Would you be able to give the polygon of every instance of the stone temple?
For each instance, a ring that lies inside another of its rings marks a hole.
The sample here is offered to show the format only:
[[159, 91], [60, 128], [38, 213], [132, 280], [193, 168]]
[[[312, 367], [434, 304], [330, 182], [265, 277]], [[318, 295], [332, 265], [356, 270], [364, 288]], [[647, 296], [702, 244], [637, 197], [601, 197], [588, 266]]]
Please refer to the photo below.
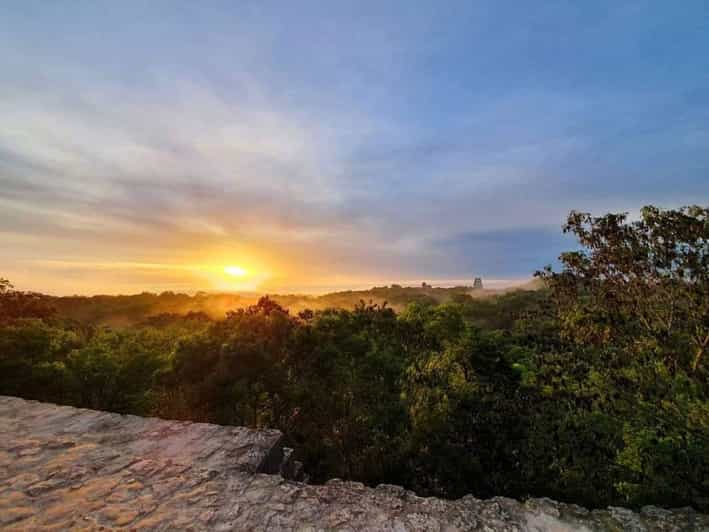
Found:
[[455, 500], [425, 499], [399, 487], [386, 485], [370, 488], [358, 483], [332, 480], [324, 485], [310, 485], [294, 479], [303, 477], [299, 464], [293, 461], [279, 431], [145, 418], [80, 409], [0, 396], [0, 530], [189, 530], [318, 531], [323, 530], [416, 531], [622, 531], [709, 531], [709, 517], [687, 508], [671, 510], [648, 507], [636, 512], [621, 508], [588, 511], [580, 507], [542, 499], [531, 499], [523, 503], [502, 496], [483, 501], [470, 496]]

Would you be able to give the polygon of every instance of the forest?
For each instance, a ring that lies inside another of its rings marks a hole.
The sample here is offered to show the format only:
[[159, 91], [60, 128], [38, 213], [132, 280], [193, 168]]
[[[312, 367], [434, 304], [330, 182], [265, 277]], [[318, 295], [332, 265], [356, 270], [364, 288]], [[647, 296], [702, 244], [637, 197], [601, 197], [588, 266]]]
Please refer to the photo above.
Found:
[[[106, 325], [117, 328], [135, 325], [146, 318], [161, 314], [176, 314], [203, 313], [213, 319], [223, 318], [228, 311], [256, 305], [261, 296], [251, 292], [231, 293], [220, 293], [198, 292], [193, 295], [166, 291], [159, 293], [145, 292], [133, 295], [119, 295], [69, 296], [57, 297], [41, 295], [46, 304], [63, 317], [94, 325]], [[434, 287], [424, 282], [421, 286], [403, 286], [396, 284], [374, 287], [367, 290], [350, 290], [317, 295], [293, 294], [270, 294], [269, 298], [291, 312], [306, 310], [322, 310], [332, 308], [352, 308], [362, 301], [386, 305], [400, 312], [412, 303], [424, 303], [435, 304], [451, 302], [461, 297], [470, 296], [482, 298], [517, 290], [529, 290], [539, 288], [540, 282], [533, 281], [522, 285], [501, 289], [484, 289], [472, 290], [472, 286]]]
[[[558, 265], [535, 272], [540, 288], [475, 299], [466, 290], [391, 302], [369, 297], [352, 306], [318, 304], [308, 309], [266, 296], [246, 305], [225, 301], [222, 317], [198, 308], [155, 309], [124, 298], [99, 299], [83, 314], [68, 302], [14, 288], [8, 279], [0, 279], [0, 394], [131, 414], [281, 429], [314, 483], [336, 478], [401, 485], [420, 494], [456, 498], [464, 495], [516, 497], [545, 496], [590, 507], [655, 505], [670, 507], [689, 505], [709, 512], [709, 208], [692, 206], [666, 210], [647, 206], [636, 219], [624, 214], [593, 215], [572, 211], [562, 230], [575, 236], [578, 248], [560, 255]], [[119, 326], [107, 325], [100, 315], [128, 315]], [[174, 300], [191, 297], [168, 293]]]

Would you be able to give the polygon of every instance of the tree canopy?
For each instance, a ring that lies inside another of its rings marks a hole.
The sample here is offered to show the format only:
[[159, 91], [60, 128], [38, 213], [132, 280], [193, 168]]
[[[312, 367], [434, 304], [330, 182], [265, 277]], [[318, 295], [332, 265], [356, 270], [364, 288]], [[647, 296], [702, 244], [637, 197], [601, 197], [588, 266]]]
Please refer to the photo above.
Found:
[[[478, 300], [462, 289], [441, 299], [418, 298], [397, 312], [384, 303], [363, 301], [348, 308], [294, 309], [268, 296], [216, 319], [201, 311], [144, 313], [142, 305], [132, 325], [115, 329], [54, 312], [44, 296], [15, 290], [6, 279], [0, 280], [0, 393], [119, 412], [281, 429], [315, 483], [337, 477], [367, 482], [400, 484], [421, 494], [454, 497], [465, 495], [547, 496], [588, 506], [657, 504], [667, 506], [690, 505], [709, 512], [709, 374], [706, 351], [709, 343], [707, 209], [693, 206], [670, 211], [647, 206], [637, 220], [620, 213], [598, 217], [572, 211], [563, 229], [577, 236], [578, 248], [561, 256], [559, 272], [549, 267], [539, 272], [542, 288]], [[115, 299], [122, 312], [131, 312], [124, 299]], [[406, 288], [394, 287], [392, 294], [408, 293]]]

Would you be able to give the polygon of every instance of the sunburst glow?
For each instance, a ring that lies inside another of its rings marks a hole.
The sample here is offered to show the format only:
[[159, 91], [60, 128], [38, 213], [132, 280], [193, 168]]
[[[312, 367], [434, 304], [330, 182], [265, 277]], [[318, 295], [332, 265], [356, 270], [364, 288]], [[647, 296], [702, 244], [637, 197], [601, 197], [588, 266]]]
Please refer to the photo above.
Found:
[[224, 268], [224, 272], [232, 276], [237, 277], [243, 277], [249, 274], [247, 270], [239, 266], [232, 265]]

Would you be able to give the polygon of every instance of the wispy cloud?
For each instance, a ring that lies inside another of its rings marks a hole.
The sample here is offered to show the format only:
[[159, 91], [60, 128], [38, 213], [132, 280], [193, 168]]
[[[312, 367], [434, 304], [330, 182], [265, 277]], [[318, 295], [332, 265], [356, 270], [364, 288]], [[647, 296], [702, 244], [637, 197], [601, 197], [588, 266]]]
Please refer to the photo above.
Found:
[[[571, 207], [596, 211], [633, 210], [650, 201], [667, 205], [705, 201], [709, 196], [709, 80], [698, 70], [709, 44], [693, 22], [704, 8], [693, 4], [694, 16], [667, 17], [620, 7], [500, 11], [494, 4], [421, 5], [414, 9], [371, 5], [327, 10], [305, 3], [296, 9], [259, 3], [234, 11], [228, 6], [200, 9], [188, 4], [108, 6], [108, 14], [89, 6], [70, 14], [51, 7], [38, 13], [20, 3], [9, 11], [0, 34], [0, 235], [3, 272], [42, 290], [64, 282], [49, 262], [75, 264], [81, 272], [101, 264], [126, 264], [82, 285], [86, 291], [121, 271], [116, 291], [136, 288], [127, 281], [139, 263], [162, 265], [142, 280], [160, 284], [156, 271], [180, 272], [179, 264], [245, 258], [269, 268], [283, 282], [303, 283], [337, 273], [349, 278], [463, 277], [476, 272], [519, 276], [553, 260], [563, 242], [551, 236]], [[663, 39], [682, 32], [671, 53], [655, 51], [658, 64], [646, 61], [652, 35]], [[180, 287], [202, 282], [181, 272]]]

